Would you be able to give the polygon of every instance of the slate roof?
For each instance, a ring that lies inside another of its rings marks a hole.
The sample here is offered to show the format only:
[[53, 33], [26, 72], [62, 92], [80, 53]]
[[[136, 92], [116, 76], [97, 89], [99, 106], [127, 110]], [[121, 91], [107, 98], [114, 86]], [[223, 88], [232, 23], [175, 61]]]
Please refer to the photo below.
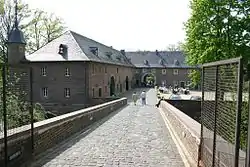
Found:
[[[68, 31], [63, 34], [30, 55], [26, 56], [27, 61], [36, 62], [44, 61], [42, 62], [51, 61], [92, 61], [106, 63], [121, 65], [133, 66], [133, 65], [126, 56], [125, 56], [119, 51], [98, 42], [83, 36], [72, 31]], [[68, 49], [68, 54], [67, 58], [63, 57], [62, 55], [58, 53], [60, 44], [66, 45]], [[98, 48], [98, 55], [96, 55], [92, 52], [90, 51], [90, 47], [94, 47]]]
[[187, 65], [185, 58], [184, 53], [180, 51], [154, 51], [156, 52], [148, 51], [139, 51], [137, 52], [126, 52], [126, 56], [131, 59], [131, 62], [137, 67], [144, 68], [148, 68], [152, 67], [157, 68], [165, 68], [163, 67], [172, 68], [197, 68], [192, 66]]

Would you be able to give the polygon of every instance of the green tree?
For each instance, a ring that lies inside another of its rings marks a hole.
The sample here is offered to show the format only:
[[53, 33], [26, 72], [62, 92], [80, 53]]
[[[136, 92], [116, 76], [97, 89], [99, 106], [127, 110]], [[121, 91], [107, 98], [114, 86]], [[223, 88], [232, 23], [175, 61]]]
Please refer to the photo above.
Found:
[[27, 52], [31, 53], [37, 50], [60, 35], [65, 31], [66, 27], [65, 27], [62, 19], [52, 14], [47, 13], [38, 9], [37, 9], [33, 11], [32, 12], [32, 16], [33, 16], [26, 30], [26, 35], [28, 43], [27, 48]]
[[[250, 38], [250, 30], [249, 26], [250, 21], [249, 12], [250, 1], [216, 0], [192, 0], [190, 5], [191, 9], [191, 16], [185, 25], [186, 35], [186, 39], [184, 47], [184, 50], [187, 56], [187, 62], [191, 65], [195, 65], [225, 59], [241, 56], [245, 58], [250, 58], [250, 50], [249, 46]], [[192, 78], [194, 82], [198, 82], [200, 78], [197, 72], [192, 73]]]

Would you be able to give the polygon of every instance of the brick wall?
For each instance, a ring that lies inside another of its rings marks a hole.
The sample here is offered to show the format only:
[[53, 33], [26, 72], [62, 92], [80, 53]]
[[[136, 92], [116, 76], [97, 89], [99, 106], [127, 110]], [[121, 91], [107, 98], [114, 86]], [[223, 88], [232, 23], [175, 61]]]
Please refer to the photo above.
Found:
[[[34, 126], [34, 153], [33, 155], [37, 155], [41, 153], [59, 143], [73, 134], [77, 132], [81, 131], [86, 127], [106, 116], [112, 112], [126, 105], [128, 100], [125, 98], [120, 98], [122, 99], [115, 100], [95, 106], [87, 108], [70, 113], [35, 123]], [[11, 159], [8, 167], [14, 167], [19, 166], [28, 160], [31, 160], [32, 154], [31, 148], [31, 138], [30, 125], [25, 125], [27, 126], [20, 127], [14, 130], [9, 130], [8, 139], [8, 153]], [[0, 133], [0, 167], [4, 166], [4, 156], [3, 152], [4, 146], [4, 140], [3, 135], [4, 134]]]
[[188, 160], [191, 165], [197, 165], [198, 155], [198, 151], [200, 140], [200, 124], [196, 121], [188, 116], [178, 109], [167, 102], [163, 101], [161, 104], [161, 107], [163, 111], [171, 125], [172, 129], [171, 130], [175, 132], [180, 140], [182, 144], [185, 148], [183, 149], [187, 150], [187, 155], [186, 155]]

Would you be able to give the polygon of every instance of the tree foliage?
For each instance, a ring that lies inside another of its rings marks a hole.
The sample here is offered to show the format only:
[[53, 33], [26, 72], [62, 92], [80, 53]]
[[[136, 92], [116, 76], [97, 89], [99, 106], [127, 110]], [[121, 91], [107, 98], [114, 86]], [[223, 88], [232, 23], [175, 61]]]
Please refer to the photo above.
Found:
[[[186, 40], [184, 48], [185, 53], [187, 56], [187, 62], [191, 65], [195, 65], [225, 59], [241, 56], [246, 59], [250, 57], [250, 49], [249, 45], [250, 39], [250, 27], [248, 26], [250, 22], [250, 1], [224, 0], [192, 0], [190, 5], [191, 11], [191, 16], [187, 22], [185, 26], [186, 34]], [[191, 76], [196, 83], [200, 77], [197, 77], [198, 73], [194, 72]]]
[[62, 34], [65, 29], [64, 23], [63, 23], [62, 19], [61, 19], [53, 14], [49, 14], [45, 12], [38, 9], [31, 12], [33, 13], [32, 15], [33, 17], [29, 24], [29, 25], [26, 30], [27, 38], [28, 42], [27, 49], [29, 53], [31, 53], [37, 50], [60, 35]]
[[[24, 3], [22, 0], [18, 0], [18, 22], [21, 30], [24, 32], [27, 43], [27, 52], [29, 53], [33, 52], [52, 40], [61, 34], [66, 28], [64, 24], [62, 19], [52, 14], [36, 9], [34, 10], [29, 8], [28, 4]], [[15, 13], [15, 6], [13, 0], [5, 0], [2, 6], [2, 15], [0, 12], [0, 51], [5, 50], [6, 52], [6, 42], [10, 32], [14, 25]], [[1, 10], [1, 5], [0, 8]]]
[[181, 42], [176, 43], [178, 44], [170, 44], [168, 45], [166, 50], [169, 51], [182, 51], [183, 49], [183, 43]]
[[[33, 52], [52, 40], [62, 33], [65, 29], [62, 19], [59, 18], [53, 14], [47, 13], [38, 9], [34, 10], [30, 9], [28, 5], [19, 0], [18, 3], [18, 19], [19, 27], [24, 33], [26, 39], [27, 45], [27, 52], [29, 53]], [[7, 114], [8, 128], [13, 128], [28, 124], [29, 124], [31, 119], [30, 117], [29, 106], [30, 108], [29, 100], [22, 98], [28, 96], [25, 92], [20, 92], [12, 87], [19, 84], [20, 80], [22, 80], [22, 76], [15, 76], [15, 79], [9, 80], [14, 75], [10, 75], [8, 70], [7, 74], [7, 86], [6, 94]], [[15, 15], [15, 5], [13, 0], [0, 0], [0, 62], [3, 62], [7, 52], [7, 48], [6, 43], [12, 29], [14, 25]], [[45, 110], [40, 104], [36, 103], [34, 106], [34, 122], [39, 121], [45, 119]], [[2, 98], [3, 94], [2, 87], [2, 76], [0, 79], [0, 102], [0, 132], [2, 128], [3, 116]], [[0, 66], [0, 77], [2, 74], [2, 66]], [[17, 71], [18, 74], [22, 71]], [[26, 83], [26, 87], [29, 83]]]

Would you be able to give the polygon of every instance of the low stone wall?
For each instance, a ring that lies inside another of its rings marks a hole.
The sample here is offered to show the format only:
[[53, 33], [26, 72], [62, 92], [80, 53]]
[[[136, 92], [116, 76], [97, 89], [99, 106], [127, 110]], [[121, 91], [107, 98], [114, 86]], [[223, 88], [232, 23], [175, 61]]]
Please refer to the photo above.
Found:
[[[112, 112], [118, 109], [127, 105], [127, 98], [123, 98], [116, 100], [105, 103], [66, 114], [49, 119], [35, 123], [34, 126], [34, 151], [32, 155], [32, 151], [31, 134], [30, 125], [28, 125], [14, 129], [8, 130], [8, 160], [9, 162], [8, 167], [14, 167], [19, 166], [28, 160], [31, 160], [31, 156], [37, 155], [54, 146], [59, 143], [73, 134], [82, 130], [93, 123], [103, 118]], [[0, 167], [4, 166], [4, 141], [3, 134], [0, 133]]]
[[170, 128], [172, 128], [171, 130], [176, 133], [176, 136], [180, 139], [181, 143], [185, 148], [181, 148], [186, 150], [187, 155], [186, 156], [191, 166], [197, 165], [198, 161], [198, 153], [200, 141], [200, 129], [201, 125], [196, 121], [169, 103], [165, 101], [163, 101], [160, 106], [169, 122], [171, 124]]

